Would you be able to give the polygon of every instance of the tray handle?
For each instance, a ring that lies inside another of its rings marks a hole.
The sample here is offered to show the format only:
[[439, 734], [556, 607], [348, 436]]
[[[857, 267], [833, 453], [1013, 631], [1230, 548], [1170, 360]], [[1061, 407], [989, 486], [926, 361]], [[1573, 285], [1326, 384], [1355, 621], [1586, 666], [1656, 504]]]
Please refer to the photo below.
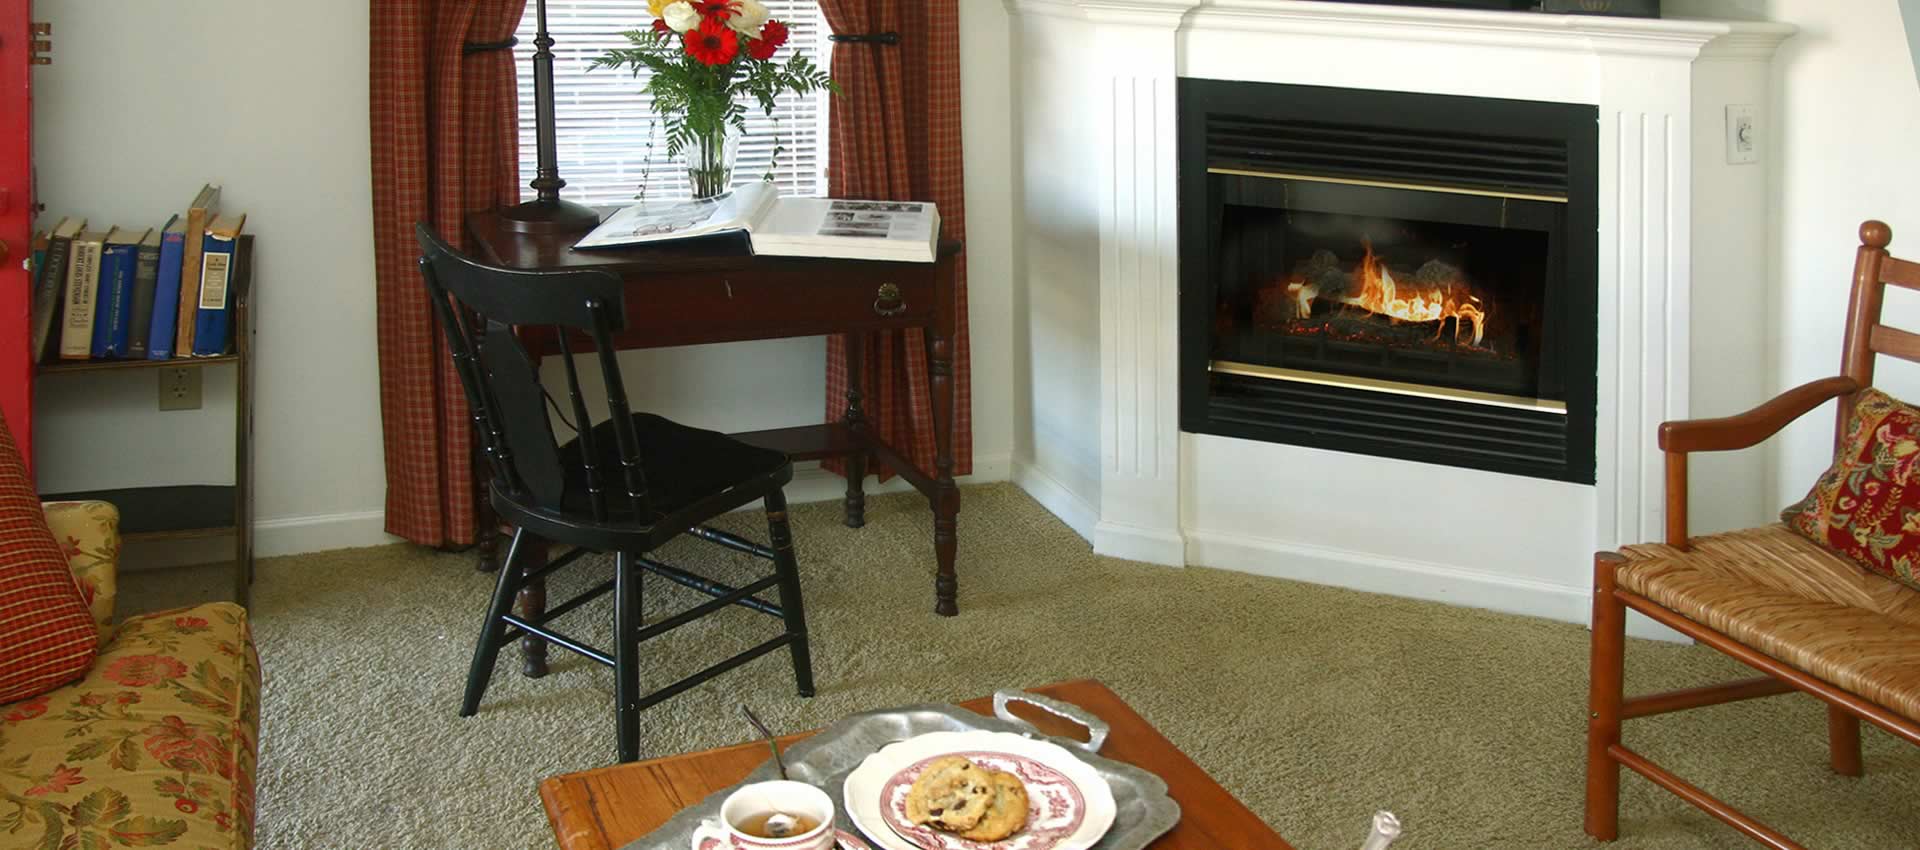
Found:
[[1037, 730], [1032, 723], [1011, 713], [1007, 706], [1013, 702], [1022, 702], [1034, 706], [1054, 715], [1085, 727], [1089, 733], [1089, 740], [1085, 742], [1069, 740], [1064, 742], [1089, 752], [1098, 753], [1110, 733], [1109, 724], [1078, 706], [1059, 700], [1023, 691], [1001, 690], [993, 695], [993, 713], [999, 719]]

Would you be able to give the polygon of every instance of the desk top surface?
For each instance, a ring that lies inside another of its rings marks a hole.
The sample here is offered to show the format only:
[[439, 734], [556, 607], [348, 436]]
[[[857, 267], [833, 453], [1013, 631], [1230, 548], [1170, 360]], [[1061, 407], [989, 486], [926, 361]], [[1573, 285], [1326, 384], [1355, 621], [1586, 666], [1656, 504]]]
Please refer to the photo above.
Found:
[[[556, 776], [541, 783], [540, 790], [558, 845], [565, 850], [616, 850], [664, 824], [675, 812], [741, 780], [768, 758], [765, 743], [752, 743]], [[1030, 689], [1077, 704], [1107, 721], [1113, 729], [1102, 755], [1145, 768], [1167, 781], [1170, 795], [1182, 806], [1182, 818], [1174, 829], [1150, 845], [1151, 850], [1291, 850], [1285, 841], [1103, 684], [1092, 680], [1075, 680]], [[1023, 714], [1051, 734], [1074, 735], [1072, 727], [1053, 717]], [[959, 704], [982, 714], [991, 714], [991, 700], [985, 697]], [[788, 744], [813, 733], [783, 737]]]
[[[571, 246], [585, 235], [585, 231], [544, 234], [523, 233], [508, 229], [496, 209], [470, 214], [465, 222], [479, 258], [494, 265], [523, 270], [574, 270], [597, 269], [621, 274], [757, 268], [769, 266], [803, 266], [812, 264], [881, 263], [886, 265], [927, 266], [923, 263], [800, 257], [754, 256], [737, 234], [721, 234], [634, 247], [608, 250], [574, 251]], [[955, 240], [942, 240], [939, 255], [944, 259], [960, 252], [962, 244]], [[614, 208], [599, 208], [603, 215]]]

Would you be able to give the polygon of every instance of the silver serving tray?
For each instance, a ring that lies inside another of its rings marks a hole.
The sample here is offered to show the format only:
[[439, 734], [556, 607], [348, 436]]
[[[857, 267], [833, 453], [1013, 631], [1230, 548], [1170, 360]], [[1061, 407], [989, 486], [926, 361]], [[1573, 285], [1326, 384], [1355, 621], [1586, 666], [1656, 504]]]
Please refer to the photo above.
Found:
[[[1141, 850], [1173, 827], [1180, 819], [1180, 808], [1168, 795], [1164, 780], [1140, 768], [1096, 755], [1108, 735], [1109, 725], [1076, 706], [1026, 692], [1004, 691], [994, 694], [994, 718], [948, 704], [926, 704], [855, 714], [782, 751], [789, 778], [819, 786], [839, 805], [846, 777], [868, 756], [888, 744], [931, 732], [979, 730], [1014, 733], [1058, 744], [1095, 769], [1110, 785], [1118, 813], [1112, 826], [1093, 850]], [[689, 850], [694, 830], [703, 819], [717, 818], [722, 801], [740, 785], [779, 778], [770, 758], [740, 783], [721, 790], [678, 813], [662, 827], [626, 846], [623, 850]], [[1030, 724], [1005, 710], [1008, 702], [1025, 702], [1088, 727], [1091, 740], [1084, 742], [1041, 734]], [[836, 814], [836, 827], [860, 834], [842, 809]]]

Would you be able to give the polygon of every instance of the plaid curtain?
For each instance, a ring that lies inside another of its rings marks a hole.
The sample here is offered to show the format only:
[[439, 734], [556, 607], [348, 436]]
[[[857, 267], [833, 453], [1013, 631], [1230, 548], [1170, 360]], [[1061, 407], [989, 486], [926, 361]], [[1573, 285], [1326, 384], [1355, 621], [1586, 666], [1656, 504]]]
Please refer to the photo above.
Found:
[[432, 314], [416, 264], [419, 253], [412, 231], [415, 223], [424, 220], [456, 244], [466, 243], [463, 219], [470, 212], [518, 201], [516, 85], [513, 52], [501, 49], [466, 52], [463, 45], [505, 41], [514, 33], [527, 0], [371, 0], [371, 134], [380, 392], [387, 486], [386, 531], [432, 547], [473, 543], [479, 505], [473, 471], [470, 423], [463, 393]]
[[[959, 28], [957, 0], [819, 0], [832, 31], [844, 34], [899, 32], [901, 41], [895, 46], [840, 43], [833, 49], [832, 74], [844, 91], [830, 100], [829, 192], [836, 198], [935, 201], [942, 217], [944, 238], [965, 239], [960, 104]], [[922, 330], [871, 332], [864, 347], [863, 394], [868, 422], [887, 443], [906, 450], [908, 458], [923, 469], [932, 470], [935, 451], [927, 352]], [[956, 271], [958, 310], [954, 345], [955, 424], [953, 432], [954, 474], [968, 474], [972, 468], [970, 358], [964, 254]], [[844, 335], [828, 340], [826, 416], [836, 421], [844, 410], [848, 381]], [[827, 464], [837, 472], [845, 472], [839, 463]]]

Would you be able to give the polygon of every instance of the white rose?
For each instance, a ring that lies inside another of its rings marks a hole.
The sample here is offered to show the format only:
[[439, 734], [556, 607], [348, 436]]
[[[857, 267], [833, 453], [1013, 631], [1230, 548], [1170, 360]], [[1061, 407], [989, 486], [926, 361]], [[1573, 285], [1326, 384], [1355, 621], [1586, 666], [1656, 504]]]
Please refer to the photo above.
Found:
[[666, 6], [661, 16], [675, 32], [684, 33], [699, 26], [701, 20], [700, 16], [689, 3], [684, 0], [679, 0]]
[[734, 15], [727, 21], [730, 27], [749, 38], [757, 38], [761, 30], [770, 17], [770, 10], [758, 0], [734, 0]]

